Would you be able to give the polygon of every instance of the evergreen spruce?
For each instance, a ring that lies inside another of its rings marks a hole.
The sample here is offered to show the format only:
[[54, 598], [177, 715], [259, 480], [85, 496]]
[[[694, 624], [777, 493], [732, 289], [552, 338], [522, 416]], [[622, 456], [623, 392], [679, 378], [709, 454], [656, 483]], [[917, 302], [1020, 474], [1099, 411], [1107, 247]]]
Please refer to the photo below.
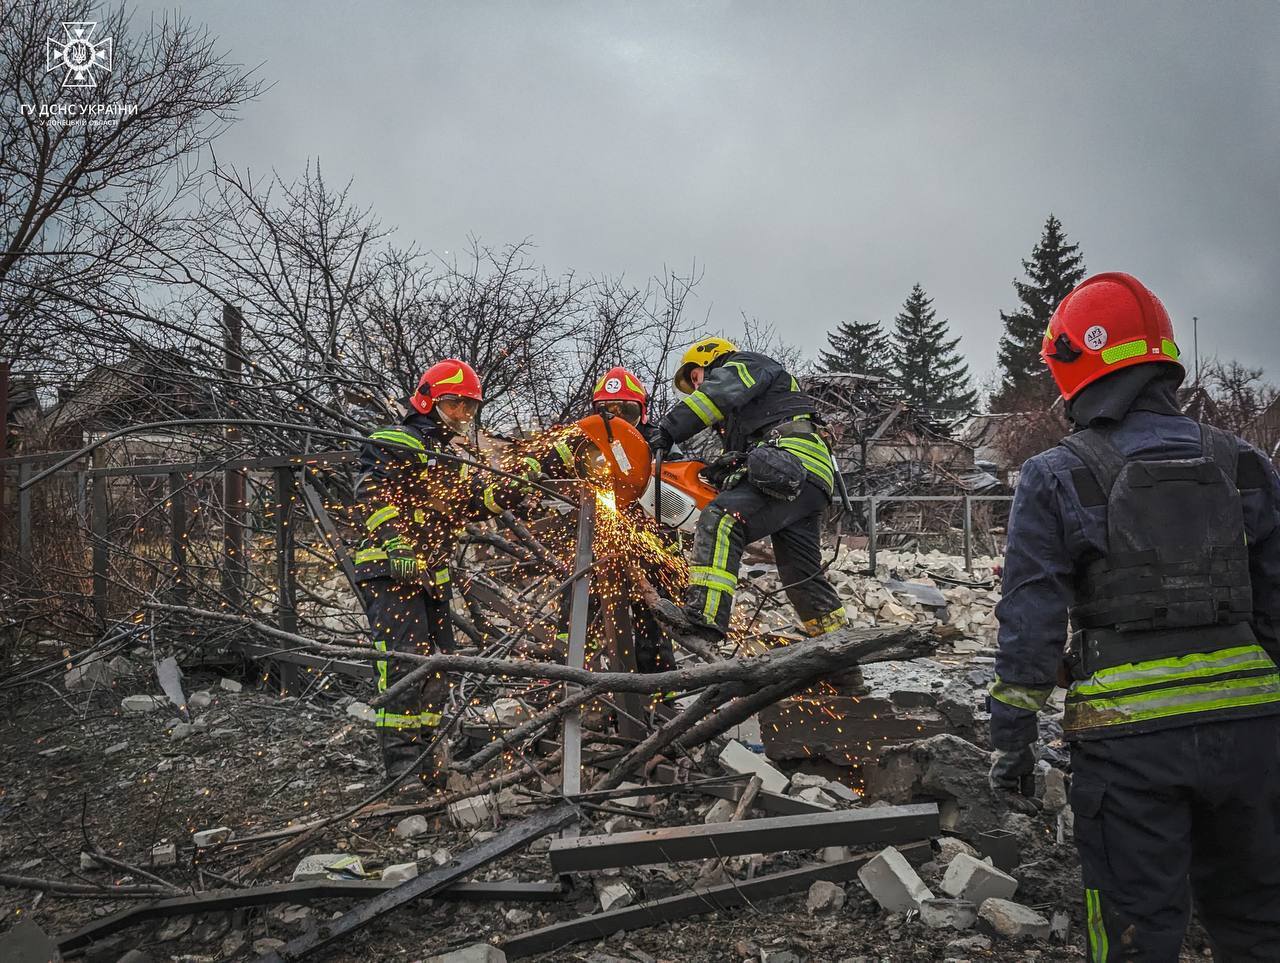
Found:
[[1000, 314], [1005, 329], [999, 347], [1000, 384], [991, 401], [992, 410], [1001, 411], [1034, 409], [1047, 406], [1057, 394], [1040, 354], [1044, 332], [1058, 304], [1085, 275], [1086, 271], [1079, 245], [1068, 243], [1060, 221], [1051, 213], [1045, 223], [1043, 233], [1030, 258], [1021, 261], [1028, 281], [1013, 280], [1014, 287], [1021, 305], [1016, 311]]
[[915, 408], [969, 411], [976, 407], [976, 394], [971, 386], [967, 366], [957, 350], [960, 337], [950, 338], [948, 321], [937, 319], [932, 300], [925, 293], [921, 285], [916, 283], [895, 320], [893, 336], [893, 375], [901, 398]]
[[864, 321], [850, 322], [840, 322], [836, 330], [828, 334], [829, 350], [819, 349], [819, 363], [820, 370], [828, 372], [853, 372], [888, 378], [892, 372], [892, 358], [888, 341], [879, 322]]

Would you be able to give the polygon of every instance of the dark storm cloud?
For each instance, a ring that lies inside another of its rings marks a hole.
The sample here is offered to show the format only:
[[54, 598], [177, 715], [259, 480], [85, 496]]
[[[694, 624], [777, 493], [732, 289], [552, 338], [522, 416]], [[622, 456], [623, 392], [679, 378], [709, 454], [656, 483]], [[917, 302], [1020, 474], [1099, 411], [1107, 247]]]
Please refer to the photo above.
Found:
[[999, 309], [1013, 306], [1012, 280], [1051, 210], [1083, 246], [1090, 270], [1130, 269], [1163, 296], [1190, 347], [1190, 316], [1200, 315], [1201, 350], [1261, 363], [1280, 376], [1280, 66], [1280, 9], [1272, 3], [541, 3], [224, 3], [187, 5], [183, 12], [206, 22], [240, 61], [257, 63], [275, 85], [218, 146], [224, 160], [292, 175], [317, 156], [332, 181], [355, 177], [356, 194], [408, 237], [436, 250], [453, 249], [472, 233], [493, 244], [532, 237], [549, 268], [642, 277], [696, 260], [706, 271], [698, 302], [715, 324], [733, 328], [741, 311], [768, 320], [811, 353], [840, 318], [891, 318], [914, 281], [921, 281], [957, 330], [976, 374], [993, 367]]

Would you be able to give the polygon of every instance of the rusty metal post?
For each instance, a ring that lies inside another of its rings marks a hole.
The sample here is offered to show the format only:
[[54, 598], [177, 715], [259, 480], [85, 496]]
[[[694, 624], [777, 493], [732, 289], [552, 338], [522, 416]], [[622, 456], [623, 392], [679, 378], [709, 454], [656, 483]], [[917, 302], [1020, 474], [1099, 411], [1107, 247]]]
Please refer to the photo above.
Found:
[[[225, 558], [222, 581], [222, 591], [233, 604], [239, 605], [242, 601], [247, 568], [245, 550], [245, 476], [243, 471], [227, 469], [223, 478], [224, 550]], [[228, 415], [233, 418], [239, 416], [239, 399], [234, 385], [241, 380], [242, 315], [239, 309], [229, 304], [223, 304], [222, 316], [224, 335], [224, 364], [227, 382]], [[240, 437], [239, 429], [228, 425], [225, 436], [228, 450], [233, 452]]]
[[186, 605], [189, 599], [189, 578], [186, 565], [187, 522], [184, 477], [181, 473], [171, 472], [168, 476], [170, 519], [170, 553], [174, 579], [173, 596], [176, 604]]
[[[32, 534], [32, 493], [30, 489], [22, 487], [31, 473], [31, 466], [24, 462], [18, 464], [17, 477], [18, 492], [17, 497], [17, 540], [18, 580], [21, 585], [32, 578], [33, 571]], [[0, 476], [5, 471], [0, 468]]]
[[[578, 668], [584, 668], [590, 604], [589, 574], [576, 580], [571, 590], [568, 651], [566, 665]], [[581, 728], [579, 711], [575, 710], [565, 714], [563, 726], [562, 791], [567, 797], [581, 792]], [[580, 572], [591, 563], [595, 508], [594, 492], [587, 492], [581, 498], [577, 527], [574, 573]], [[572, 695], [578, 687], [566, 684], [566, 696]], [[576, 827], [571, 831], [576, 836]]]
[[868, 522], [867, 526], [868, 546], [868, 569], [873, 576], [876, 568], [876, 537], [877, 515], [877, 499], [875, 495], [870, 495], [868, 501]]
[[973, 549], [972, 540], [972, 505], [970, 496], [966, 495], [963, 498], [963, 547], [966, 572], [972, 572]]
[[[295, 498], [295, 484], [293, 470], [288, 467], [275, 468], [275, 507], [276, 535], [277, 623], [283, 631], [297, 632], [296, 598], [295, 545], [292, 509]], [[298, 690], [298, 666], [290, 662], [278, 662], [277, 666], [282, 693], [287, 694]]]
[[95, 470], [89, 473], [91, 492], [90, 523], [92, 538], [92, 580], [94, 609], [99, 622], [105, 626], [108, 618], [109, 528], [107, 485], [110, 479], [105, 475], [106, 461], [105, 448], [99, 447], [93, 451], [92, 464]]

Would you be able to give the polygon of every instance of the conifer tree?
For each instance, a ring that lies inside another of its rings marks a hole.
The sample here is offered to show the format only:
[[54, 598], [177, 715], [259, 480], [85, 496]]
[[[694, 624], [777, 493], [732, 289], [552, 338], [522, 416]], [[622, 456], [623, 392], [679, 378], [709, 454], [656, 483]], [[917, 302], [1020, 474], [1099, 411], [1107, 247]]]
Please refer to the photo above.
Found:
[[1052, 381], [1039, 355], [1044, 332], [1057, 305], [1085, 275], [1085, 265], [1078, 244], [1068, 243], [1060, 221], [1051, 213], [1046, 221], [1042, 235], [1030, 258], [1021, 261], [1028, 280], [1013, 282], [1020, 304], [1016, 311], [999, 313], [1004, 326], [998, 354], [1000, 384], [991, 401], [992, 410], [999, 411], [1040, 408], [1049, 405], [1056, 394]]
[[863, 321], [849, 322], [839, 322], [836, 329], [828, 334], [829, 350], [819, 349], [819, 363], [820, 370], [828, 372], [848, 372], [861, 373], [881, 377], [890, 377], [892, 365], [890, 346], [880, 322]]
[[972, 389], [967, 366], [957, 350], [960, 339], [950, 337], [949, 324], [945, 319], [938, 320], [931, 300], [918, 282], [913, 287], [895, 321], [893, 336], [893, 373], [895, 382], [902, 399], [917, 408], [926, 409], [972, 410], [976, 403], [976, 394]]

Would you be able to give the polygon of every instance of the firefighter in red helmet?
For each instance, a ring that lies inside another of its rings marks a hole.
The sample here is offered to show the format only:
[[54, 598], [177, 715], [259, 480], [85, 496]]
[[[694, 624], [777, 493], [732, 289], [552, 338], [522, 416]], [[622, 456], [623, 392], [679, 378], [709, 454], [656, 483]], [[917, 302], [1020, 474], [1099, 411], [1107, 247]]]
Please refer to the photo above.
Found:
[[[525, 494], [518, 486], [485, 478], [479, 469], [440, 457], [471, 436], [484, 400], [480, 379], [468, 363], [450, 357], [427, 368], [408, 404], [409, 412], [398, 425], [373, 431], [361, 450], [357, 500], [363, 510], [366, 535], [354, 559], [374, 643], [379, 650], [427, 654], [454, 649], [449, 562], [458, 532], [468, 521], [498, 514], [519, 502]], [[403, 777], [415, 765], [424, 784], [443, 785], [438, 757], [420, 758], [442, 721], [449, 681], [439, 674], [377, 710], [376, 724], [387, 778]], [[414, 667], [394, 659], [376, 662], [378, 692], [384, 691]]]
[[1267, 458], [1237, 436], [1183, 416], [1175, 395], [1184, 375], [1170, 317], [1159, 299], [1131, 274], [1105, 273], [1083, 280], [1056, 308], [1044, 336], [1041, 353], [1060, 391], [1073, 431], [1061, 444], [1026, 461], [1021, 471], [1008, 525], [995, 678], [991, 688], [992, 787], [1017, 806], [1033, 791], [1038, 714], [1058, 683], [1067, 688], [1061, 729], [1071, 748], [1070, 798], [1084, 885], [1090, 961], [1179, 959], [1192, 898], [1218, 960], [1280, 960], [1280, 476]]
[[648, 394], [642, 383], [625, 367], [617, 366], [608, 370], [596, 383], [592, 398], [593, 410], [598, 413], [605, 413], [622, 419], [637, 427], [648, 423]]

